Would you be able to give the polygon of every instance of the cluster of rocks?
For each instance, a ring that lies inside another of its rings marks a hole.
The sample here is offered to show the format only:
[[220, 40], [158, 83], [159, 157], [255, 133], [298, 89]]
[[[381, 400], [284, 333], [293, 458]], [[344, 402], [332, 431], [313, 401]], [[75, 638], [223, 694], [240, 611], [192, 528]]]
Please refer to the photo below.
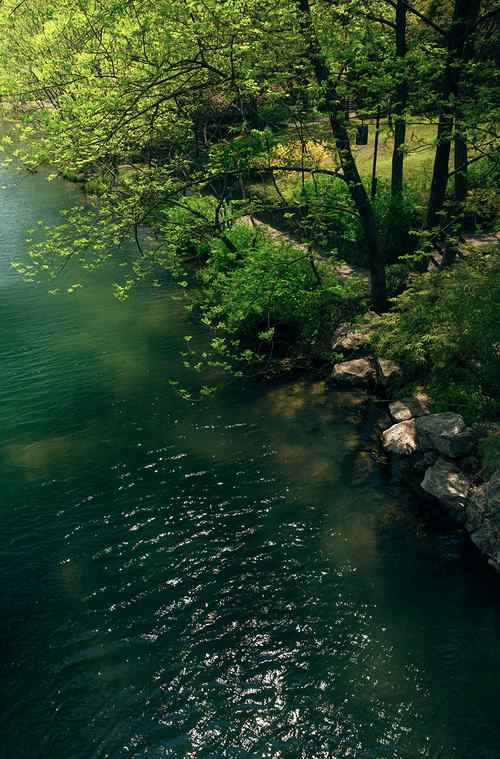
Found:
[[478, 432], [466, 426], [462, 417], [454, 413], [439, 413], [431, 414], [425, 401], [417, 398], [406, 401], [397, 401], [389, 404], [389, 410], [394, 423], [382, 433], [382, 444], [387, 453], [413, 458], [413, 465], [416, 470], [423, 467], [424, 473], [420, 486], [429, 495], [436, 499], [453, 520], [465, 528], [474, 543], [486, 556], [493, 567], [500, 571], [500, 468], [495, 472], [489, 481], [478, 485], [474, 475], [479, 467], [477, 459], [473, 455], [478, 443]]
[[[455, 413], [430, 413], [429, 398], [421, 394], [413, 398], [388, 402], [389, 414], [381, 432], [381, 442], [386, 453], [396, 457], [403, 457], [410, 469], [421, 477], [420, 488], [439, 503], [441, 508], [468, 532], [473, 542], [486, 556], [493, 567], [500, 572], [500, 467], [487, 482], [478, 483], [479, 460], [475, 457], [480, 432], [466, 426], [462, 417]], [[365, 356], [334, 364], [332, 378], [338, 383], [345, 386], [372, 389], [386, 395], [403, 381], [401, 367], [392, 361]], [[365, 348], [371, 336], [370, 327], [363, 325], [356, 330], [341, 328], [334, 337], [333, 348], [354, 356]]]
[[399, 381], [402, 375], [400, 366], [395, 362], [384, 359], [373, 359], [364, 357], [340, 363], [334, 365], [332, 377], [336, 381], [342, 384], [357, 387], [367, 388], [379, 386], [385, 388], [391, 387]]
[[356, 357], [361, 353], [365, 352], [375, 329], [371, 324], [362, 324], [355, 327], [347, 324], [339, 327], [334, 335], [332, 346], [334, 351], [345, 353], [352, 357], [351, 359], [334, 365], [332, 377], [338, 383], [352, 387], [367, 388], [382, 388], [386, 390], [395, 386], [402, 380], [402, 374], [401, 367], [394, 361], [366, 356]]

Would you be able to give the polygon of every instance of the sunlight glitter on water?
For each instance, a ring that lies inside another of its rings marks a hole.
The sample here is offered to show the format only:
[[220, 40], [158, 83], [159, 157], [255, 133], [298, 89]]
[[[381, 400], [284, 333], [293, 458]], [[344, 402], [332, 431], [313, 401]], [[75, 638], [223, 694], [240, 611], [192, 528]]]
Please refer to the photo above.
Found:
[[1, 212], [9, 223], [1, 226], [2, 282], [0, 361], [0, 398], [4, 412], [0, 432], [3, 540], [0, 549], [3, 576], [2, 621], [3, 741], [7, 759], [165, 758], [382, 759], [498, 759], [499, 734], [495, 672], [500, 670], [498, 585], [456, 536], [437, 532], [371, 458], [365, 396], [334, 392], [324, 381], [291, 381], [269, 388], [232, 388], [205, 406], [181, 403], [167, 384], [179, 367], [178, 356], [188, 325], [182, 309], [163, 290], [142, 288], [125, 305], [112, 300], [109, 272], [73, 298], [50, 297], [44, 289], [20, 282], [8, 267], [11, 258], [22, 253], [23, 229], [42, 215], [50, 221], [74, 191], [57, 182], [47, 188], [42, 177], [29, 177], [24, 185], [18, 178]]

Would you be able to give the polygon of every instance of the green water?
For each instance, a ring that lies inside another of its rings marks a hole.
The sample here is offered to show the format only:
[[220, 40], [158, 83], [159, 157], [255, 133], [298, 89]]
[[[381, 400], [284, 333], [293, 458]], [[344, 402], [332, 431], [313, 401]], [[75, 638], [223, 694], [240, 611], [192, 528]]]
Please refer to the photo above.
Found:
[[[71, 297], [51, 297], [44, 287], [26, 284], [10, 269], [10, 259], [23, 254], [25, 229], [41, 218], [54, 221], [60, 208], [78, 198], [75, 188], [4, 171], [0, 179], [0, 295], [1, 637], [1, 756], [7, 759], [199, 758], [380, 759], [498, 759], [500, 755], [499, 685], [500, 583], [461, 536], [436, 527], [366, 454], [370, 425], [363, 399], [308, 380], [267, 388], [232, 388], [212, 403], [192, 406], [176, 399], [166, 380], [182, 374], [177, 357], [184, 333], [193, 330], [167, 289], [141, 289], [122, 305], [111, 298], [111, 272], [95, 275], [86, 288]], [[66, 271], [66, 284], [82, 278], [78, 271]]]

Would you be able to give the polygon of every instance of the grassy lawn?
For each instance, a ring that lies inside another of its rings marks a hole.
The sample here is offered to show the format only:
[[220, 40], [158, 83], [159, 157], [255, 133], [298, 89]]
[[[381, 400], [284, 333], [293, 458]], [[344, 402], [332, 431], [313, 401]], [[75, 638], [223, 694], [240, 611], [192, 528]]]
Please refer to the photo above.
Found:
[[[416, 179], [419, 192], [426, 196], [431, 180], [437, 124], [419, 122], [416, 120], [407, 124], [405, 168], [405, 179]], [[311, 152], [313, 164], [326, 168], [335, 168], [335, 149], [328, 119], [320, 119], [305, 126], [302, 136]], [[377, 168], [377, 177], [390, 180], [393, 146], [393, 135], [386, 120], [380, 123]], [[352, 140], [355, 157], [361, 176], [365, 178], [371, 177], [375, 137], [375, 121], [366, 121], [369, 127], [368, 145], [356, 145], [354, 134]], [[293, 126], [289, 125], [281, 134], [281, 145], [284, 150], [291, 149], [290, 154], [276, 157], [296, 163], [300, 161], [301, 152], [299, 134]], [[276, 178], [280, 191], [288, 198], [300, 179], [296, 173], [291, 175], [281, 174]], [[260, 195], [269, 193], [274, 194], [273, 183], [269, 180], [253, 188]], [[351, 123], [353, 127], [360, 122], [354, 118]]]
[[[408, 178], [421, 171], [424, 175], [432, 170], [432, 166], [434, 154], [434, 143], [436, 135], [436, 124], [414, 124], [410, 123], [407, 128], [406, 142], [407, 150], [405, 161], [405, 173]], [[379, 148], [377, 164], [377, 176], [390, 179], [393, 147], [393, 136], [387, 124], [382, 124], [379, 133]], [[375, 137], [375, 125], [369, 124], [369, 131], [368, 146], [355, 146], [354, 152], [361, 175], [371, 175]]]
[[[432, 168], [437, 124], [419, 122], [415, 119], [407, 124], [406, 144], [407, 152], [405, 160], [405, 172], [407, 176]], [[379, 148], [377, 166], [377, 175], [382, 178], [390, 177], [393, 145], [393, 136], [387, 121], [382, 121], [379, 130]], [[364, 121], [369, 127], [368, 145], [362, 146], [353, 144], [354, 152], [361, 175], [371, 175], [375, 140], [375, 120]], [[316, 141], [330, 148], [334, 153], [333, 140], [327, 119], [308, 124], [304, 131], [304, 137], [308, 140]], [[283, 135], [293, 140], [296, 133], [294, 128], [290, 127]], [[320, 163], [326, 168], [333, 167], [333, 162], [327, 158]], [[362, 122], [352, 119], [353, 126]]]

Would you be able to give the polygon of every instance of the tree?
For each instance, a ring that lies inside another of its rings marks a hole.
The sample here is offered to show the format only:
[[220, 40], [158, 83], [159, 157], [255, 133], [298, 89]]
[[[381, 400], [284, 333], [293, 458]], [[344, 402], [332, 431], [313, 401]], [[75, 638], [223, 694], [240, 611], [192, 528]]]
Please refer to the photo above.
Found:
[[[475, 153], [496, 136], [490, 130], [496, 118], [493, 93], [485, 75], [493, 52], [487, 51], [484, 61], [478, 61], [478, 45], [473, 43], [497, 18], [488, 8], [480, 18], [479, 1], [456, 0], [454, 14], [446, 30], [430, 11], [406, 0], [104, 0], [98, 4], [86, 0], [6, 0], [0, 10], [0, 88], [24, 115], [17, 155], [30, 166], [49, 160], [56, 172], [88, 180], [89, 206], [73, 210], [65, 227], [35, 249], [34, 267], [48, 262], [57, 272], [61, 258], [76, 254], [94, 267], [132, 231], [138, 243], [138, 257], [132, 262], [131, 278], [158, 265], [171, 266], [173, 249], [188, 244], [190, 225], [198, 236], [216, 236], [229, 247], [233, 244], [227, 233], [237, 218], [256, 210], [247, 186], [258, 178], [274, 181], [283, 174], [336, 177], [346, 183], [370, 256], [372, 304], [377, 312], [387, 307], [384, 246], [373, 205], [360, 176], [353, 147], [353, 131], [346, 104], [354, 100], [358, 111], [369, 116], [379, 110], [394, 114], [394, 154], [392, 163], [393, 198], [404, 197], [405, 123], [407, 114], [435, 115], [438, 101], [439, 130], [426, 225], [428, 232], [437, 225], [445, 204], [452, 139], [463, 163], [456, 172], [457, 203], [464, 204], [464, 179], [468, 162], [475, 159]], [[325, 167], [308, 156], [304, 126], [310, 112], [326, 113], [331, 133], [330, 165]], [[277, 103], [300, 128], [302, 148], [299, 160], [276, 155], [276, 145], [287, 138], [276, 132], [272, 117], [265, 116]], [[153, 248], [141, 244], [141, 230], [146, 224], [157, 238]], [[468, 160], [459, 136], [467, 136], [474, 158]], [[443, 20], [452, 12], [448, 0], [433, 4], [443, 8]], [[459, 67], [467, 67], [467, 91]], [[477, 123], [489, 122], [485, 137]], [[215, 201], [205, 204], [192, 201], [209, 197]], [[416, 71], [411, 80], [407, 74], [410, 66]]]

